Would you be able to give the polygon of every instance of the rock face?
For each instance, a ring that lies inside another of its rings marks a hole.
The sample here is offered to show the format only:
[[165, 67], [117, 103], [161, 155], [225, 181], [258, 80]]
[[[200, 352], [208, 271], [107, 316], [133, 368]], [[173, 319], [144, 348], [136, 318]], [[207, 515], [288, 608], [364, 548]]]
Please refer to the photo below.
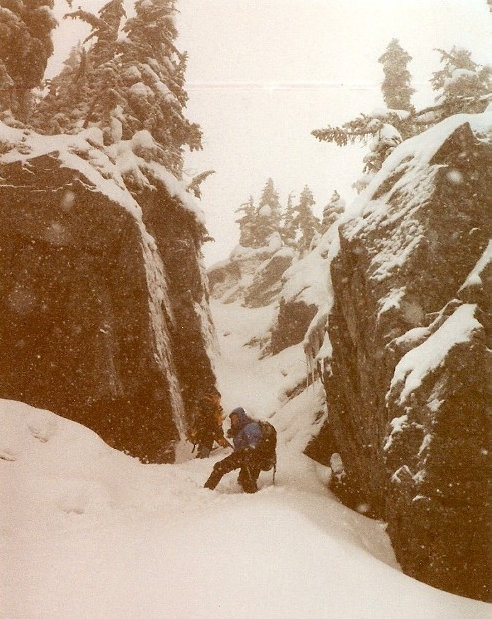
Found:
[[288, 300], [287, 302], [281, 297], [277, 317], [272, 329], [270, 343], [268, 349], [270, 353], [274, 355], [288, 347], [302, 342], [308, 328], [318, 309], [317, 305], [313, 304], [307, 304], [303, 301]]
[[484, 117], [453, 117], [396, 149], [366, 192], [357, 215], [340, 227], [340, 251], [331, 264], [334, 300], [327, 326], [333, 352], [325, 361], [324, 381], [330, 417], [313, 448], [323, 453], [326, 461], [335, 450], [343, 461], [345, 481], [360, 504], [388, 522], [388, 532], [404, 572], [438, 588], [474, 598], [487, 600], [489, 577], [486, 507], [487, 498], [486, 471], [487, 450], [486, 375], [490, 288], [490, 254], [486, 255], [490, 229], [488, 191], [490, 184], [490, 148], [483, 139]]
[[240, 301], [245, 307], [260, 307], [268, 305], [275, 301], [282, 287], [282, 276], [293, 260], [295, 251], [282, 245], [279, 235], [272, 235], [270, 245], [258, 248], [248, 248], [238, 245], [231, 253], [229, 259], [214, 265], [209, 269], [208, 274], [211, 295], [225, 303]]
[[42, 138], [6, 128], [9, 140], [4, 146], [2, 181], [0, 185], [0, 397], [24, 401], [36, 407], [45, 408], [89, 427], [114, 447], [149, 462], [172, 462], [176, 441], [184, 437], [197, 399], [216, 382], [208, 354], [214, 335], [208, 311], [206, 280], [201, 266], [199, 213], [185, 204], [187, 199], [168, 183], [169, 175], [155, 163], [151, 171], [133, 143], [127, 144], [124, 159], [127, 168], [123, 179], [117, 153], [107, 154], [96, 134]]
[[325, 317], [326, 309], [331, 297], [331, 292], [328, 288], [328, 266], [331, 260], [330, 249], [336, 234], [337, 224], [335, 224], [319, 239], [315, 247], [286, 270], [282, 278], [282, 289], [278, 296], [279, 306], [276, 319], [272, 325], [269, 352], [276, 354], [288, 347], [303, 342], [306, 348], [305, 338], [309, 337], [310, 330], [319, 322], [321, 316]]
[[245, 307], [259, 307], [268, 305], [278, 297], [282, 287], [282, 276], [292, 262], [294, 253], [290, 248], [284, 247], [278, 251], [270, 258], [262, 263], [256, 271], [250, 285], [245, 292], [244, 303]]
[[301, 257], [293, 248], [281, 244], [280, 237], [272, 239], [270, 247], [255, 249], [238, 246], [232, 253], [230, 258], [212, 267], [208, 272], [210, 284], [211, 294], [223, 303], [240, 301], [243, 306], [253, 308], [264, 307], [270, 305], [274, 308], [274, 317], [267, 331], [250, 343], [260, 344], [262, 355], [276, 355], [287, 348], [302, 343], [310, 329], [319, 322], [326, 322], [327, 309], [331, 298], [331, 292], [328, 288], [328, 265], [331, 259], [330, 249], [336, 236], [337, 225], [333, 225], [322, 237], [318, 237], [307, 254]]

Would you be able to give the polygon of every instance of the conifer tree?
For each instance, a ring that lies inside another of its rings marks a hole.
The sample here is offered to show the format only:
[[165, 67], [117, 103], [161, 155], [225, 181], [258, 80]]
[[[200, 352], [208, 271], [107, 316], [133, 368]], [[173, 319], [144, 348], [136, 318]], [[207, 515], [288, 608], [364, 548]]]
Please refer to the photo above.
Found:
[[173, 43], [178, 34], [174, 23], [175, 9], [175, 0], [138, 0], [135, 4], [135, 16], [127, 21], [123, 29], [127, 36], [122, 46], [123, 77], [125, 81], [127, 106], [125, 110], [131, 116], [130, 129], [147, 129], [162, 147], [165, 154], [163, 163], [180, 178], [182, 169], [182, 147], [186, 145], [192, 150], [201, 149], [201, 131], [198, 125], [187, 120], [184, 115], [184, 110], [188, 97], [184, 87], [184, 74], [186, 66], [187, 55], [178, 51]]
[[294, 224], [295, 210], [293, 197], [294, 193], [290, 191], [288, 198], [285, 212], [282, 221], [281, 233], [281, 237], [284, 243], [291, 246], [295, 244], [296, 230]]
[[431, 82], [433, 89], [437, 92], [436, 99], [439, 109], [439, 115], [440, 119], [456, 113], [479, 113], [484, 111], [487, 106], [487, 97], [490, 93], [491, 66], [481, 66], [472, 60], [470, 51], [455, 46], [448, 52], [441, 49], [435, 50], [440, 52], [442, 68], [433, 74]]
[[267, 245], [269, 237], [274, 233], [280, 231], [281, 215], [281, 209], [279, 200], [279, 196], [275, 189], [273, 180], [269, 177], [264, 188], [259, 202], [256, 214], [255, 239], [255, 243], [257, 247], [263, 246]]
[[87, 113], [86, 97], [90, 95], [87, 80], [87, 72], [88, 58], [84, 47], [80, 42], [70, 50], [68, 58], [64, 61], [61, 73], [45, 82], [49, 92], [39, 102], [33, 114], [32, 123], [36, 130], [42, 133], [52, 134], [57, 133], [70, 133], [74, 128], [81, 124], [80, 119]]
[[411, 110], [411, 96], [416, 91], [410, 86], [411, 76], [406, 66], [413, 59], [400, 45], [398, 39], [392, 39], [386, 50], [377, 61], [382, 64], [385, 77], [381, 87], [384, 99], [388, 108], [400, 110]]
[[294, 215], [293, 226], [295, 230], [301, 232], [297, 243], [301, 250], [308, 249], [315, 234], [319, 229], [319, 221], [313, 214], [312, 208], [315, 204], [314, 197], [309, 187], [305, 185], [301, 193], [297, 204], [294, 208]]
[[79, 19], [91, 25], [91, 32], [83, 43], [92, 42], [88, 50], [80, 44], [73, 48], [60, 74], [50, 81], [48, 94], [39, 104], [34, 123], [37, 129], [50, 133], [65, 132], [72, 133], [93, 124], [105, 129], [107, 141], [115, 141], [108, 138], [113, 116], [113, 111], [118, 103], [123, 107], [124, 99], [122, 92], [121, 69], [118, 42], [118, 34], [122, 18], [124, 17], [123, 0], [111, 0], [95, 15], [82, 9], [66, 14], [65, 18]]
[[[85, 74], [86, 82], [85, 96], [80, 107], [84, 109], [83, 128], [87, 127], [91, 123], [99, 124], [105, 133], [105, 141], [110, 143], [122, 138], [121, 120], [114, 117], [119, 115], [114, 113], [118, 105], [124, 106], [124, 97], [122, 93], [121, 70], [118, 41], [119, 31], [122, 20], [126, 15], [123, 5], [123, 0], [111, 0], [98, 11], [97, 17], [80, 10], [70, 13], [65, 17], [79, 18], [88, 22], [93, 27], [85, 42], [94, 41], [90, 49], [88, 69]], [[115, 122], [119, 124], [115, 130]]]
[[[412, 58], [406, 51], [402, 49], [397, 39], [393, 39], [378, 61], [382, 64], [385, 78], [381, 86], [382, 93], [386, 104], [389, 110], [383, 114], [362, 114], [340, 126], [332, 126], [319, 130], [314, 130], [311, 134], [321, 141], [333, 142], [339, 146], [343, 146], [360, 141], [365, 143], [382, 141], [382, 145], [372, 149], [378, 151], [376, 164], [370, 163], [369, 167], [376, 170], [388, 154], [386, 146], [394, 147], [394, 136], [399, 135], [401, 140], [415, 135], [416, 129], [413, 123], [412, 114], [414, 110], [410, 100], [414, 91], [410, 85], [411, 76], [406, 67]], [[391, 132], [392, 136], [389, 145], [384, 143]], [[409, 111], [404, 115], [400, 111]]]
[[362, 114], [340, 126], [331, 126], [311, 132], [318, 140], [332, 142], [339, 146], [343, 146], [360, 141], [370, 146], [370, 151], [364, 158], [363, 176], [352, 185], [359, 192], [366, 187], [371, 178], [381, 167], [383, 162], [401, 141], [418, 134], [453, 114], [460, 113], [481, 113], [487, 108], [490, 90], [491, 67], [481, 66], [474, 62], [469, 51], [453, 47], [450, 52], [439, 50], [443, 67], [433, 75], [431, 82], [434, 90], [438, 93], [436, 97], [436, 105], [415, 111], [410, 104], [411, 89], [410, 78], [406, 66], [411, 58], [399, 45], [397, 40], [393, 39], [385, 52], [379, 59], [385, 70], [385, 80], [382, 85], [383, 96], [390, 109], [386, 111], [376, 111], [372, 114]]
[[344, 211], [345, 207], [345, 202], [340, 196], [338, 192], [334, 190], [329, 202], [323, 209], [323, 215], [321, 225], [321, 230], [323, 233], [327, 231], [330, 226], [337, 220], [340, 214]]
[[381, 86], [383, 95], [389, 110], [377, 111], [371, 114], [362, 114], [340, 126], [329, 126], [323, 129], [312, 131], [312, 135], [321, 141], [332, 142], [341, 147], [360, 141], [370, 146], [370, 150], [364, 158], [363, 175], [352, 185], [359, 193], [368, 183], [372, 177], [381, 167], [383, 162], [400, 142], [415, 135], [427, 127], [418, 125], [415, 119], [415, 112], [410, 102], [410, 98], [413, 91], [410, 86], [410, 75], [405, 66], [412, 59], [400, 46], [397, 40], [393, 39], [384, 54], [379, 58], [379, 62], [383, 63], [385, 74], [385, 80]]
[[[98, 11], [99, 18], [90, 22], [93, 27], [92, 32], [86, 40], [89, 41], [95, 37], [94, 45], [91, 51], [93, 56], [97, 61], [97, 64], [101, 65], [113, 59], [119, 34], [119, 30], [122, 20], [126, 15], [122, 0], [111, 0]], [[68, 17], [75, 17], [83, 12], [79, 10], [66, 16]]]
[[53, 46], [51, 35], [53, 29], [57, 23], [52, 12], [54, 0], [0, 0], [0, 111], [8, 109], [19, 119], [26, 121], [30, 115], [32, 104], [32, 90], [40, 85], [49, 58], [53, 52]]
[[244, 247], [255, 247], [256, 227], [256, 211], [252, 195], [247, 202], [242, 204], [236, 209], [235, 213], [243, 213], [235, 222], [239, 224], [240, 234], [239, 244]]
[[174, 22], [176, 0], [136, 0], [135, 15], [122, 24], [124, 16], [123, 0], [109, 0], [96, 15], [79, 9], [66, 16], [83, 20], [90, 24], [92, 30], [84, 43], [91, 43], [85, 56], [81, 56], [78, 69], [65, 67], [61, 75], [53, 80], [51, 92], [39, 107], [39, 126], [52, 117], [50, 131], [55, 132], [61, 129], [70, 132], [76, 132], [85, 127], [95, 125], [103, 130], [105, 143], [115, 142], [122, 138], [129, 139], [138, 131], [147, 130], [157, 144], [151, 157], [166, 166], [176, 177], [181, 178], [183, 161], [183, 147], [187, 146], [192, 150], [201, 148], [201, 132], [198, 125], [187, 120], [184, 114], [187, 98], [184, 82], [187, 55], [178, 51], [173, 43], [178, 34]]

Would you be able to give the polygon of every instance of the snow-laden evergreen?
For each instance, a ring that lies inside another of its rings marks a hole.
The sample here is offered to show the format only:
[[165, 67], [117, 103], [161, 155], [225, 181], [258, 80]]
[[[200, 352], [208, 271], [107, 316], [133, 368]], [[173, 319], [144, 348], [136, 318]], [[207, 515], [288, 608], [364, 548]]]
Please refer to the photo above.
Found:
[[91, 25], [91, 32], [84, 42], [84, 46], [76, 45], [60, 74], [51, 80], [48, 93], [39, 104], [34, 121], [38, 130], [48, 133], [73, 133], [95, 125], [102, 130], [106, 144], [116, 143], [122, 139], [131, 139], [134, 134], [143, 130], [148, 131], [159, 146], [154, 152], [152, 158], [162, 164], [177, 177], [182, 177], [183, 146], [192, 150], [201, 148], [201, 132], [197, 124], [189, 121], [184, 112], [188, 96], [184, 84], [187, 55], [176, 48], [175, 0], [138, 0], [135, 4], [133, 16], [127, 19], [122, 0], [111, 0], [95, 14], [79, 8], [65, 16], [82, 20]]
[[385, 102], [388, 108], [407, 110], [411, 109], [411, 96], [415, 92], [411, 85], [411, 75], [407, 68], [408, 63], [413, 59], [401, 46], [397, 39], [392, 39], [384, 53], [377, 61], [382, 64], [385, 77], [381, 86]]
[[27, 120], [32, 110], [32, 90], [39, 86], [44, 75], [48, 60], [53, 52], [53, 46], [51, 34], [57, 23], [52, 10], [54, 4], [53, 0], [23, 0], [7, 1], [0, 2], [0, 113], [7, 109], [19, 118]]
[[475, 62], [471, 57], [471, 51], [453, 46], [450, 51], [438, 50], [441, 56], [441, 68], [433, 74], [431, 82], [436, 95], [436, 103], [439, 108], [439, 113], [441, 118], [461, 112], [476, 112], [483, 111], [484, 101], [490, 100], [492, 68], [488, 65], [482, 66]]

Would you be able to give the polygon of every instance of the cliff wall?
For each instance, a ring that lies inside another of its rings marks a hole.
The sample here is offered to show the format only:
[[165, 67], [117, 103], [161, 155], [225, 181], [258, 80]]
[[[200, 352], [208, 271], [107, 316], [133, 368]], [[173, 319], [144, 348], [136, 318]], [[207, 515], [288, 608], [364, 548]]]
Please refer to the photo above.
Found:
[[200, 247], [203, 224], [200, 211], [178, 181], [150, 158], [153, 146], [150, 136], [143, 131], [128, 142], [105, 148], [96, 129], [74, 136], [40, 136], [3, 126], [0, 193], [0, 396], [48, 409], [90, 427], [111, 445], [149, 462], [172, 462], [177, 442], [184, 438], [197, 400], [216, 382], [209, 355], [214, 344], [214, 332], [209, 313], [207, 285], [201, 261]]
[[333, 451], [340, 453], [344, 471], [338, 476], [340, 496], [388, 522], [388, 531], [403, 571], [432, 585], [462, 595], [487, 600], [489, 577], [486, 506], [487, 502], [486, 468], [487, 446], [486, 370], [490, 345], [490, 249], [490, 147], [485, 138], [490, 126], [486, 116], [454, 116], [423, 134], [403, 143], [390, 157], [339, 230], [340, 248], [330, 265], [334, 297], [327, 328], [331, 345], [322, 365], [329, 417], [314, 447], [328, 460]]

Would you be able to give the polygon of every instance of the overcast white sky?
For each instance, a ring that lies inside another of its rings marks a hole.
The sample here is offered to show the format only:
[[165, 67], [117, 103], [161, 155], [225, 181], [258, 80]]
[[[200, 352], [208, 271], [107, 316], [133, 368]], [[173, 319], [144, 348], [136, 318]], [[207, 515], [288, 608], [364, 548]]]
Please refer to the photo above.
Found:
[[[211, 168], [217, 172], [202, 185], [204, 207], [210, 232], [217, 242], [205, 245], [204, 253], [208, 264], [225, 258], [239, 239], [234, 210], [252, 194], [257, 198], [268, 177], [272, 177], [284, 202], [290, 191], [299, 193], [306, 183], [310, 186], [317, 201], [316, 210], [320, 213], [335, 188], [349, 201], [353, 196], [352, 183], [359, 174], [364, 150], [358, 147], [343, 149], [317, 141], [309, 134], [313, 129], [344, 122], [360, 112], [368, 112], [383, 104], [379, 86], [383, 78], [381, 65], [376, 61], [392, 38], [397, 38], [413, 59], [409, 66], [417, 93], [413, 100], [417, 106], [431, 104], [433, 95], [427, 86], [431, 73], [438, 69], [439, 55], [433, 49], [458, 45], [470, 49], [476, 62], [490, 62], [491, 19], [486, 0], [297, 0], [178, 0], [179, 49], [188, 51], [188, 118], [201, 124], [204, 134], [203, 151], [187, 156], [185, 170], [192, 175]], [[64, 21], [54, 37], [58, 60], [80, 35], [75, 22]], [[98, 9], [104, 2], [99, 0], [80, 1], [82, 7]], [[66, 11], [66, 1], [58, 0], [57, 9]]]

